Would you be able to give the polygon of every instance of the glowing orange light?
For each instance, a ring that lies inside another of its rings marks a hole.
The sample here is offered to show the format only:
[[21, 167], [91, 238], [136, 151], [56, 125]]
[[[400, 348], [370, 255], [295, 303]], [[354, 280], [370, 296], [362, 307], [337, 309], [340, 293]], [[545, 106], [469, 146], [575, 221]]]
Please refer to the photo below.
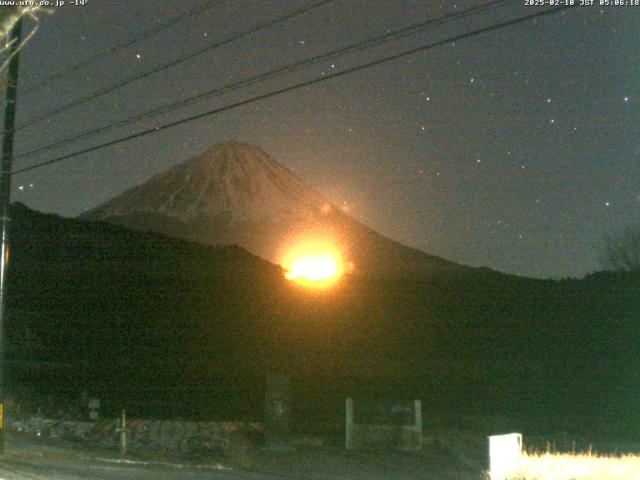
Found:
[[308, 286], [323, 287], [328, 286], [336, 282], [342, 274], [344, 269], [340, 255], [329, 247], [319, 248], [309, 248], [299, 247], [289, 254], [287, 258], [283, 263], [286, 270], [285, 277], [286, 278]]

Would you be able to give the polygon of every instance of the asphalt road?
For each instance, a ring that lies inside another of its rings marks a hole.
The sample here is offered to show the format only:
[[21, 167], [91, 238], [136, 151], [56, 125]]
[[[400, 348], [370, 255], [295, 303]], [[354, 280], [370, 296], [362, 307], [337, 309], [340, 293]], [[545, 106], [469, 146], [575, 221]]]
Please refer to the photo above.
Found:
[[214, 464], [205, 466], [192, 466], [183, 464], [154, 461], [141, 461], [122, 459], [114, 455], [88, 455], [82, 452], [30, 442], [20, 442], [9, 447], [6, 454], [0, 460], [0, 480], [69, 480], [92, 479], [102, 480], [129, 479], [171, 480], [175, 479], [198, 480], [274, 480], [286, 477], [248, 472]]
[[[463, 465], [445, 452], [432, 448], [418, 454], [409, 454], [398, 452], [347, 452], [339, 448], [307, 449], [303, 448], [280, 452], [256, 449], [246, 461], [251, 466], [250, 470], [213, 462], [197, 465], [169, 460], [163, 456], [152, 456], [122, 458], [114, 450], [90, 450], [48, 442], [36, 441], [21, 437], [10, 440], [5, 456], [0, 457], [0, 480], [68, 480], [95, 479], [99, 480], [132, 479], [166, 480], [173, 479], [198, 480], [317, 480], [321, 479], [346, 480], [440, 480], [444, 479], [475, 480], [486, 477], [482, 474], [484, 468]], [[240, 466], [246, 462], [237, 462]]]
[[272, 480], [284, 477], [231, 470], [224, 470], [204, 468], [182, 467], [167, 465], [116, 464], [107, 462], [96, 461], [91, 463], [68, 461], [64, 463], [48, 461], [44, 458], [35, 461], [18, 460], [20, 461], [5, 460], [0, 465], [0, 480], [30, 480], [34, 479], [61, 480], [100, 479], [108, 480], [121, 479], [130, 479], [171, 480], [175, 479], [198, 480]]

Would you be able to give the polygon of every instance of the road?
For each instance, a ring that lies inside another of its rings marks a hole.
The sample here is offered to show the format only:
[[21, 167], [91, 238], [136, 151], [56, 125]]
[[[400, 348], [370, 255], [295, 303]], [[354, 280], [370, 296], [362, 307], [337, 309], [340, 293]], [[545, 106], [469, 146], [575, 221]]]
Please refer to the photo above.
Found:
[[195, 480], [274, 480], [288, 477], [269, 474], [260, 474], [234, 469], [220, 465], [192, 466], [183, 464], [164, 462], [140, 461], [119, 458], [115, 455], [90, 455], [69, 449], [48, 446], [40, 443], [21, 442], [7, 447], [7, 453], [0, 461], [0, 480], [77, 480], [91, 479], [104, 480], [129, 479], [172, 480], [176, 479]]
[[122, 479], [143, 480], [141, 479], [162, 480], [184, 479], [189, 480], [269, 480], [280, 478], [273, 475], [246, 472], [184, 467], [136, 465], [121, 465], [97, 462], [92, 464], [86, 464], [70, 463], [65, 465], [48, 462], [9, 462], [0, 464], [0, 479], [5, 480], [33, 480], [37, 479], [58, 480], [102, 479], [107, 480]]
[[486, 477], [482, 474], [483, 468], [465, 466], [434, 446], [419, 454], [409, 454], [397, 452], [347, 452], [340, 448], [300, 449], [280, 452], [257, 449], [252, 451], [245, 464], [251, 465], [248, 469], [214, 463], [196, 465], [168, 460], [163, 457], [122, 458], [113, 450], [83, 450], [46, 442], [23, 439], [13, 439], [8, 445], [7, 452], [0, 460], [0, 480], [114, 480], [118, 479], [183, 480], [323, 480], [329, 478], [333, 480], [440, 480], [444, 479], [475, 480]]
[[270, 475], [239, 472], [210, 471], [190, 469], [177, 469], [169, 467], [141, 468], [130, 466], [99, 465], [81, 466], [77, 465], [67, 466], [51, 466], [27, 464], [0, 465], [0, 479], [5, 480], [33, 480], [37, 479], [58, 480], [102, 479], [106, 480], [123, 479], [134, 479], [169, 480], [180, 479], [203, 480], [262, 480], [282, 478]]

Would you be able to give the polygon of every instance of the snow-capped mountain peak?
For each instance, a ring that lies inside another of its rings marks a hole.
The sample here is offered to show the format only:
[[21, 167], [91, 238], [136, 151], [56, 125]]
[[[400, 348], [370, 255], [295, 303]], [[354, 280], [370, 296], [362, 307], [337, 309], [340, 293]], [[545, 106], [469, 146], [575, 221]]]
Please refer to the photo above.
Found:
[[105, 221], [118, 224], [134, 230], [154, 232], [207, 245], [238, 245], [257, 255], [280, 264], [291, 248], [315, 242], [332, 245], [357, 274], [400, 278], [459, 269], [458, 265], [413, 249], [380, 235], [336, 208], [317, 191], [256, 146], [229, 141], [217, 145], [207, 152], [178, 165], [123, 193], [82, 215], [83, 219]]
[[205, 153], [178, 165], [129, 190], [84, 214], [84, 218], [99, 219], [139, 214], [158, 214], [186, 222], [198, 217], [214, 218], [223, 215], [233, 221], [276, 221], [297, 217], [303, 218], [313, 216], [329, 203], [322, 195], [258, 147], [231, 141], [216, 145]]

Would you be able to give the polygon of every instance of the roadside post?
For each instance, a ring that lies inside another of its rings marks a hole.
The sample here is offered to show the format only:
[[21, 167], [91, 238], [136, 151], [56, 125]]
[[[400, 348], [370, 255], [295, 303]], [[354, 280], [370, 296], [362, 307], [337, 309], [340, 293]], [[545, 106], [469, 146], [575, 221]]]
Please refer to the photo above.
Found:
[[353, 398], [350, 397], [346, 399], [345, 439], [345, 446], [346, 450], [353, 450], [353, 437], [354, 423]]
[[120, 428], [120, 452], [122, 455], [126, 455], [127, 451], [126, 427], [126, 413], [124, 408], [121, 413]]

